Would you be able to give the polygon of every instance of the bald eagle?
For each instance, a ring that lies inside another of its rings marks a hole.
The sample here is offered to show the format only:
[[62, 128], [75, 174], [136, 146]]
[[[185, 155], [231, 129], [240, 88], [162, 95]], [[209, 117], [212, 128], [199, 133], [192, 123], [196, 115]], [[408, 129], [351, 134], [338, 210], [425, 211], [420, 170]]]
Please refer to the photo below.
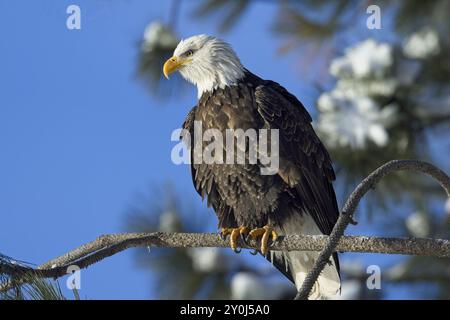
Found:
[[[183, 125], [184, 130], [194, 135], [194, 122], [199, 122], [203, 130], [214, 129], [224, 132], [228, 129], [236, 130], [259, 129], [278, 130], [279, 165], [276, 174], [261, 174], [261, 163], [199, 163], [191, 160], [191, 169], [194, 186], [202, 198], [207, 198], [208, 206], [212, 206], [218, 218], [222, 236], [230, 235], [230, 247], [237, 252], [237, 238], [261, 238], [260, 253], [264, 256], [299, 289], [318, 256], [318, 252], [292, 252], [270, 251], [270, 246], [278, 235], [299, 234], [330, 234], [339, 214], [335, 193], [332, 185], [335, 175], [329, 154], [315, 133], [311, 124], [312, 119], [301, 102], [278, 83], [260, 78], [244, 67], [230, 45], [215, 37], [204, 35], [196, 35], [181, 41], [176, 48], [172, 57], [164, 63], [163, 72], [166, 77], [174, 71], [179, 71], [184, 78], [198, 87], [198, 103], [189, 113]], [[328, 298], [340, 292], [339, 258], [334, 254], [333, 258], [320, 275], [309, 298]], [[194, 150], [191, 143], [191, 157]]]

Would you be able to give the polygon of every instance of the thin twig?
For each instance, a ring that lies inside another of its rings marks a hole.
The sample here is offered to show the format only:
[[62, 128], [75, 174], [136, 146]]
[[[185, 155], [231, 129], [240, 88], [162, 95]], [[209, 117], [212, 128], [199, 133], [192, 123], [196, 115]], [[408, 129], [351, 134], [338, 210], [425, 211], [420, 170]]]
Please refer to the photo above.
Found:
[[316, 281], [323, 269], [330, 259], [331, 255], [336, 251], [339, 241], [343, 235], [345, 230], [350, 222], [352, 221], [352, 217], [362, 197], [371, 189], [387, 174], [394, 171], [417, 171], [422, 172], [434, 178], [442, 187], [446, 192], [448, 197], [450, 197], [450, 178], [444, 172], [433, 165], [425, 162], [414, 160], [393, 160], [380, 167], [373, 172], [360, 183], [352, 193], [345, 204], [341, 213], [331, 233], [327, 244], [322, 251], [317, 259], [313, 268], [308, 274], [303, 283], [295, 299], [300, 300], [306, 300], [308, 297]]

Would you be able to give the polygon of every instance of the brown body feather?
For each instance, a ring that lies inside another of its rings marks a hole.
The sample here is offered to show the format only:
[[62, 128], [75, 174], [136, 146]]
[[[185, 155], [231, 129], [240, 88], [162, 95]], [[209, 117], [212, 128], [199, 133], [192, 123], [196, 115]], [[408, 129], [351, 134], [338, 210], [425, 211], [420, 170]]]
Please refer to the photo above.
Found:
[[[321, 233], [330, 234], [339, 214], [332, 182], [335, 178], [330, 156], [315, 133], [311, 124], [312, 119], [300, 101], [275, 82], [263, 80], [246, 70], [246, 76], [238, 84], [204, 93], [199, 100], [198, 105], [191, 110], [184, 124], [184, 128], [190, 131], [193, 138], [194, 121], [201, 121], [203, 131], [213, 128], [221, 131], [225, 137], [225, 129], [279, 129], [279, 152], [280, 160], [278, 175], [260, 175], [260, 164], [191, 164], [193, 182], [198, 193], [208, 201], [208, 205], [213, 207], [219, 219], [219, 227], [235, 227], [244, 225], [251, 228], [260, 227], [270, 223], [280, 230], [284, 230], [283, 224], [296, 219], [300, 220], [302, 215], [307, 214], [311, 216]], [[271, 258], [275, 266], [293, 282], [293, 276], [289, 269], [290, 264], [286, 255], [277, 254]], [[338, 273], [340, 268], [336, 254], [334, 259]]]

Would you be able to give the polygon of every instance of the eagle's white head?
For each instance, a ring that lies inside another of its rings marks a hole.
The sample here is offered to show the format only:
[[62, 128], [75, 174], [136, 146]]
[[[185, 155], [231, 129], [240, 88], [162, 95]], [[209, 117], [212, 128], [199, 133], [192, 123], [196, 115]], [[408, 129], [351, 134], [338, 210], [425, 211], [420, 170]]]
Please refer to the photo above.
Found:
[[244, 68], [236, 54], [233, 50], [230, 45], [214, 37], [205, 35], [197, 35], [180, 41], [175, 50], [173, 56], [166, 61], [163, 68], [164, 75], [168, 78], [169, 74], [178, 70], [186, 80], [196, 85], [198, 89], [198, 97], [200, 98], [203, 93], [214, 89], [236, 84], [240, 79], [244, 77]]

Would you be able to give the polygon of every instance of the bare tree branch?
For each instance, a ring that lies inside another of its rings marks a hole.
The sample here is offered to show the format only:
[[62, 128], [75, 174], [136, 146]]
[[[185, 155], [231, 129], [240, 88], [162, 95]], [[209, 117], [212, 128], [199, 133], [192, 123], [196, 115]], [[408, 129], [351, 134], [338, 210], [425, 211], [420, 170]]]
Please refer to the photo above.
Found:
[[[21, 265], [7, 264], [0, 263], [0, 272], [17, 278], [29, 273], [35, 273], [41, 277], [58, 278], [67, 274], [67, 267], [74, 265], [82, 269], [129, 248], [136, 247], [184, 248], [201, 247], [229, 247], [229, 242], [220, 238], [217, 234], [205, 233], [168, 233], [156, 232], [154, 233], [128, 233], [104, 235], [67, 253], [45, 263], [35, 269]], [[336, 250], [343, 252], [357, 252], [416, 255], [442, 257], [450, 257], [450, 241], [441, 239], [401, 238], [390, 238], [355, 236], [341, 237]], [[295, 251], [319, 251], [324, 248], [330, 237], [321, 235], [289, 235], [284, 237], [280, 235], [272, 250]], [[259, 247], [257, 241], [251, 240], [246, 244], [241, 241], [239, 245], [243, 248], [252, 249]], [[6, 291], [12, 284], [7, 284], [0, 287], [0, 291]]]
[[[420, 171], [428, 174], [437, 180], [450, 196], [450, 179], [445, 173], [434, 166], [424, 162], [409, 160], [396, 160], [388, 163], [379, 168], [362, 181], [349, 197], [337, 222], [330, 236], [318, 235], [290, 235], [279, 238], [271, 249], [275, 251], [279, 250], [288, 251], [322, 251], [295, 299], [306, 299], [317, 278], [334, 251], [417, 255], [440, 257], [450, 257], [450, 240], [438, 239], [366, 237], [360, 236], [343, 236], [344, 230], [352, 220], [352, 216], [360, 200], [383, 176], [392, 171], [405, 170]], [[168, 233], [156, 232], [154, 233], [128, 233], [104, 235], [69, 252], [45, 263], [35, 269], [19, 263], [12, 263], [10, 259], [0, 259], [0, 275], [6, 275], [10, 278], [0, 286], [0, 292], [5, 291], [26, 281], [26, 276], [31, 273], [42, 277], [57, 278], [66, 275], [68, 266], [75, 265], [82, 269], [129, 248], [136, 247], [186, 248], [193, 247], [229, 247], [228, 241], [222, 240], [217, 234], [203, 233]], [[251, 240], [246, 244], [240, 241], [239, 245], [243, 248], [253, 249], [259, 247], [257, 241]]]
[[334, 227], [331, 233], [327, 244], [322, 251], [317, 259], [313, 268], [308, 274], [295, 299], [307, 299], [313, 286], [323, 269], [330, 259], [331, 255], [335, 252], [341, 238], [348, 224], [352, 222], [352, 217], [362, 197], [371, 189], [387, 174], [394, 171], [402, 171], [402, 170], [422, 172], [434, 178], [442, 187], [446, 192], [450, 199], [450, 179], [443, 171], [428, 163], [415, 160], [394, 160], [385, 164], [374, 171], [359, 184], [347, 200], [337, 222]]

